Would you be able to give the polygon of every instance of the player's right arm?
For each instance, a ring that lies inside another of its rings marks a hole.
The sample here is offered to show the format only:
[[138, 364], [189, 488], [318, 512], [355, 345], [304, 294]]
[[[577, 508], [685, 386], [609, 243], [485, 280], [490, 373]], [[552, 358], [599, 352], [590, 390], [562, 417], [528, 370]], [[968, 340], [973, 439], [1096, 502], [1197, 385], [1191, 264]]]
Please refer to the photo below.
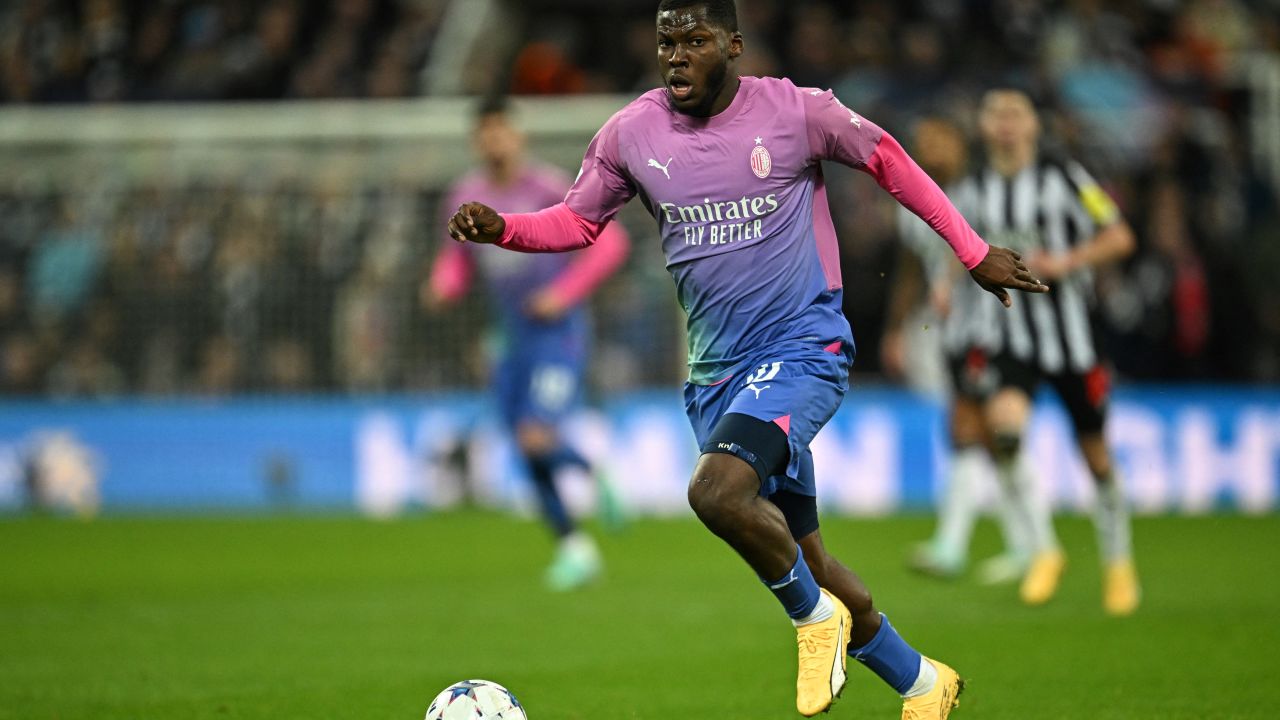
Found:
[[563, 202], [535, 213], [500, 213], [482, 203], [463, 203], [449, 221], [448, 228], [450, 235], [460, 242], [492, 243], [504, 248], [525, 252], [564, 252], [583, 248], [594, 243], [605, 227], [636, 191], [618, 151], [619, 113], [609, 120], [594, 137], [586, 151], [580, 173]]

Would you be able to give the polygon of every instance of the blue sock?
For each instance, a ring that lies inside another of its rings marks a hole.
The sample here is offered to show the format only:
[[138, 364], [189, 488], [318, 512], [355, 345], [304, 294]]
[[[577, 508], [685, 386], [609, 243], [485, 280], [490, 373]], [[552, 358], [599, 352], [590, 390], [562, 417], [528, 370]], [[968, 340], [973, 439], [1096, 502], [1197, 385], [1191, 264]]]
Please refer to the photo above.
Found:
[[574, 525], [560, 496], [554, 480], [557, 465], [544, 457], [535, 457], [528, 460], [530, 474], [544, 519], [558, 538], [562, 538], [574, 532]]
[[905, 693], [913, 685], [919, 674], [921, 654], [908, 645], [892, 626], [887, 618], [881, 613], [882, 622], [880, 629], [870, 642], [860, 648], [849, 648], [848, 653], [871, 670], [900, 694]]
[[803, 618], [812, 613], [820, 598], [820, 589], [804, 559], [802, 551], [797, 544], [797, 558], [791, 569], [781, 578], [772, 582], [761, 578], [782, 604], [788, 615], [793, 619]]

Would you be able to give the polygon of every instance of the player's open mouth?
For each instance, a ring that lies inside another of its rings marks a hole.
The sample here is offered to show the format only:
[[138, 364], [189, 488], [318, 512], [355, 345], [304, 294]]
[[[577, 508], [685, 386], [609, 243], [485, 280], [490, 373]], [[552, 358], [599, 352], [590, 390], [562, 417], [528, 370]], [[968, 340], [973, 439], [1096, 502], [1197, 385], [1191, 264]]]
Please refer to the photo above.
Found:
[[692, 92], [692, 85], [686, 80], [682, 78], [676, 78], [674, 77], [669, 80], [668, 85], [670, 91], [674, 99], [679, 100], [684, 100], [688, 98]]

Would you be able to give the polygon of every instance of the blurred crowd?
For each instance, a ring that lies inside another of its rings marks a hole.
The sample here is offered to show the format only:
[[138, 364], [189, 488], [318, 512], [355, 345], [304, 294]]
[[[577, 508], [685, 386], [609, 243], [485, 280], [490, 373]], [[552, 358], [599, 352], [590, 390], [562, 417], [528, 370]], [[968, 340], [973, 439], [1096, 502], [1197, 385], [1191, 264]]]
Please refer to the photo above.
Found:
[[[419, 286], [437, 242], [439, 193], [408, 182], [368, 182], [346, 177], [321, 181], [279, 180], [251, 188], [232, 184], [160, 183], [124, 188], [87, 179], [79, 187], [44, 193], [0, 181], [0, 394], [106, 398], [123, 393], [225, 395], [243, 391], [285, 393], [319, 390], [366, 392], [459, 388], [484, 383], [486, 306], [481, 295], [446, 314], [429, 314], [420, 301]], [[613, 283], [597, 298], [616, 321], [601, 329], [595, 355], [602, 360], [595, 384], [617, 390], [665, 381], [676, 366], [676, 318], [659, 258], [647, 257], [652, 266]], [[655, 364], [625, 348], [665, 349], [672, 362]]]
[[184, 101], [308, 98], [401, 97], [417, 95], [418, 74], [425, 64], [447, 3], [443, 0], [178, 0], [14, 0], [0, 4], [0, 101], [50, 103], [177, 100]]
[[[1247, 68], [1259, 58], [1280, 58], [1280, 1], [1238, 0], [934, 0], [849, 2], [738, 0], [748, 50], [738, 70], [744, 74], [787, 75], [800, 84], [833, 87], [845, 102], [906, 141], [920, 118], [943, 115], [971, 130], [976, 100], [993, 81], [1031, 89], [1044, 109], [1051, 143], [1083, 161], [1113, 194], [1137, 232], [1141, 250], [1125, 264], [1100, 274], [1097, 319], [1122, 375], [1138, 379], [1280, 381], [1280, 190], [1253, 146], [1250, 124], [1256, 101]], [[124, 392], [225, 394], [238, 391], [383, 390], [478, 383], [481, 374], [450, 339], [470, 319], [426, 317], [415, 294], [431, 246], [420, 230], [435, 223], [437, 189], [387, 182], [307, 181], [206, 185], [143, 182], [128, 186], [87, 175], [73, 187], [35, 188], [0, 181], [0, 392], [95, 396]], [[0, 5], [0, 103], [380, 97], [420, 95], [420, 77], [449, 3], [445, 0], [158, 0], [18, 0]], [[518, 93], [636, 92], [655, 86], [651, 3], [597, 3], [562, 11], [525, 12], [508, 89]], [[891, 199], [853, 172], [831, 178], [835, 215], [842, 240], [847, 310], [859, 342], [858, 372], [874, 373], [898, 240]], [[601, 358], [632, 357], [637, 346], [669, 350], [670, 342], [634, 343], [678, 322], [656, 258], [648, 268], [636, 261], [600, 301], [611, 319]], [[629, 381], [660, 384], [678, 379], [678, 364], [639, 360]]]

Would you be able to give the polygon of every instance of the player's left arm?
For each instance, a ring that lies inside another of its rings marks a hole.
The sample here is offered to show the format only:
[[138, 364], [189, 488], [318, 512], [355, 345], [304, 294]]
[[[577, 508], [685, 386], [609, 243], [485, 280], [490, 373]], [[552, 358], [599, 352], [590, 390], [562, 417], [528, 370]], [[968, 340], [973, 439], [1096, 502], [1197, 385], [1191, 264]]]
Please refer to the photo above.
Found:
[[933, 180], [914, 162], [896, 140], [873, 123], [845, 107], [830, 91], [803, 90], [810, 147], [815, 159], [830, 159], [868, 173], [901, 204], [923, 220], [950, 245], [975, 282], [998, 297], [1006, 307], [1012, 304], [1007, 288], [1031, 292], [1047, 292], [1049, 288], [1035, 278], [1023, 263], [1019, 254], [1006, 248], [988, 245], [972, 228]]
[[1131, 228], [1123, 218], [1115, 202], [1081, 165], [1070, 162], [1064, 169], [1065, 177], [1073, 192], [1074, 210], [1087, 217], [1091, 225], [1096, 231], [1090, 238], [1078, 244], [1067, 252], [1058, 254], [1042, 253], [1027, 258], [1027, 265], [1038, 275], [1048, 280], [1055, 280], [1082, 269], [1094, 268], [1124, 259], [1136, 251], [1136, 241]]

